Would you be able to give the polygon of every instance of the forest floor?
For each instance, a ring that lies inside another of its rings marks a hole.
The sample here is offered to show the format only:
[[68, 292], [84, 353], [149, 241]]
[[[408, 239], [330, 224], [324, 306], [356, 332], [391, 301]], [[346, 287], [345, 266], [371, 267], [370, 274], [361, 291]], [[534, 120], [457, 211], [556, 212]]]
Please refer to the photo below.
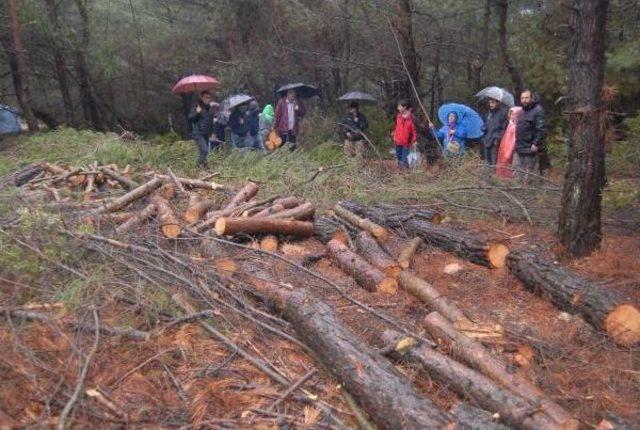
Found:
[[[154, 264], [168, 264], [165, 256], [145, 256], [103, 245], [97, 252], [94, 243], [60, 234], [61, 221], [23, 202], [14, 186], [1, 186], [0, 191], [0, 350], [0, 428], [55, 427], [79, 383], [80, 368], [91, 358], [81, 395], [67, 421], [70, 428], [333, 428], [332, 414], [354, 429], [361, 425], [338, 380], [302, 345], [264, 328], [266, 324], [295, 338], [295, 330], [248, 293], [241, 274], [229, 274], [219, 279], [241, 299], [224, 290], [210, 290], [207, 297], [189, 298], [196, 310], [213, 309], [207, 320], [232, 341], [262, 361], [291, 384], [307, 376], [302, 389], [281, 400], [286, 389], [205, 330], [198, 320], [175, 323], [182, 313], [172, 300], [176, 293], [187, 294], [190, 290], [166, 273], [144, 278], [139, 274]], [[329, 142], [293, 153], [279, 152], [269, 155], [216, 153], [209, 162], [216, 181], [237, 189], [248, 180], [259, 183], [261, 196], [294, 195], [313, 202], [320, 214], [342, 199], [419, 206], [441, 211], [444, 225], [458, 226], [501, 241], [513, 249], [532, 249], [552, 257], [555, 249], [554, 227], [561, 196], [562, 170], [558, 166], [539, 184], [525, 187], [486, 176], [480, 160], [472, 158], [456, 166], [425, 167], [406, 173], [396, 173], [392, 163], [374, 158], [363, 164], [344, 159], [338, 146]], [[504, 341], [487, 346], [577, 418], [585, 428], [596, 428], [603, 419], [613, 422], [618, 418], [634, 427], [640, 420], [640, 349], [619, 347], [576, 315], [569, 314], [529, 291], [506, 269], [491, 269], [471, 263], [439, 249], [425, 246], [415, 255], [413, 270], [461, 308], [473, 321], [500, 325], [505, 329]], [[216, 251], [243, 264], [256, 265], [280, 285], [307, 288], [330, 304], [343, 323], [372, 348], [384, 348], [380, 334], [388, 326], [367, 309], [385, 313], [419, 336], [426, 336], [421, 322], [429, 312], [425, 305], [401, 289], [396, 295], [367, 292], [325, 256], [307, 267], [319, 277], [298, 269], [305, 257], [323, 251], [324, 245], [316, 238], [280, 242], [277, 259], [260, 251], [222, 246]], [[608, 185], [604, 197], [604, 241], [601, 249], [583, 260], [562, 262], [584, 277], [619, 293], [640, 308], [640, 156], [637, 141], [620, 142], [608, 160]], [[170, 167], [179, 175], [197, 177], [207, 173], [192, 168], [195, 149], [190, 142], [123, 142], [116, 136], [66, 129], [0, 145], [0, 177], [36, 161], [88, 165], [93, 161], [161, 170]], [[202, 288], [203, 282], [195, 273], [207, 273], [209, 261], [198, 240], [171, 241], [160, 237], [150, 224], [128, 237], [128, 241], [189, 258], [190, 266], [181, 273]], [[396, 362], [396, 369], [410, 380], [418, 391], [446, 410], [467, 399], [409, 364]], [[99, 310], [100, 324], [137, 329], [151, 335], [145, 340], [123, 336], [101, 335], [94, 355], [94, 308]], [[12, 309], [43, 311], [52, 318], [41, 322], [9, 315]], [[458, 272], [448, 275], [443, 268], [453, 262], [461, 266]], [[221, 306], [216, 300], [233, 302], [235, 306]], [[20, 226], [5, 223], [18, 217]]]

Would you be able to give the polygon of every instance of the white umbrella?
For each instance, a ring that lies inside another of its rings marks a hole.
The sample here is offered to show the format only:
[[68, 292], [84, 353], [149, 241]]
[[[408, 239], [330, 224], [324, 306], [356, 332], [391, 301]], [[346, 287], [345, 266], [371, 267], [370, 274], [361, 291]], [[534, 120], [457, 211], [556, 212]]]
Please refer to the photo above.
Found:
[[494, 99], [510, 107], [515, 106], [514, 97], [512, 94], [503, 88], [495, 86], [485, 88], [479, 92], [474, 96], [481, 98], [489, 98]]

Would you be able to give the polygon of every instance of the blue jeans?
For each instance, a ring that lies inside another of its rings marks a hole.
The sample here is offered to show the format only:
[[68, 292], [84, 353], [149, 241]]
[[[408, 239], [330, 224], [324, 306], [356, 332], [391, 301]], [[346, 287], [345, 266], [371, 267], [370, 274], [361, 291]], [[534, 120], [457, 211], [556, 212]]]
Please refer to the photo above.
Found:
[[197, 166], [204, 166], [206, 163], [206, 159], [209, 152], [209, 144], [208, 139], [206, 136], [199, 134], [192, 134], [192, 138], [198, 146], [199, 152], [199, 157], [197, 162]]
[[234, 133], [232, 133], [231, 136], [231, 149], [241, 149], [245, 147], [246, 135], [242, 135]]
[[403, 168], [409, 168], [408, 157], [411, 148], [399, 145], [395, 145], [396, 155], [396, 156], [398, 163], [398, 167], [402, 169]]
[[255, 136], [249, 134], [247, 141], [251, 145], [247, 148], [260, 151], [264, 151], [264, 148], [262, 143], [260, 134], [256, 134]]

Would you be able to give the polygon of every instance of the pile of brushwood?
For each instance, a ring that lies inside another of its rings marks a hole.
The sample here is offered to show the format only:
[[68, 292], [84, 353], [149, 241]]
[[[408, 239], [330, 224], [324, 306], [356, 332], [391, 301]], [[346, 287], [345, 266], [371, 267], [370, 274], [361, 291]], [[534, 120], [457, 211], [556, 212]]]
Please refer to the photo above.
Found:
[[[93, 345], [87, 354], [79, 353], [76, 379], [61, 378], [54, 391], [59, 394], [32, 421], [66, 428], [72, 420], [85, 425], [96, 419], [138, 426], [153, 421], [91, 380], [89, 371], [103, 335], [145, 343], [186, 323], [196, 323], [234, 358], [242, 359], [279, 389], [262, 404], [233, 417], [164, 417], [164, 426], [215, 428], [313, 428], [446, 429], [461, 428], [504, 429], [577, 429], [582, 425], [563, 406], [522, 375], [513, 371], [491, 345], [499, 344], [504, 334], [501, 326], [490, 321], [472, 321], [465, 312], [412, 270], [414, 253], [424, 245], [437, 247], [479, 265], [510, 270], [525, 286], [564, 309], [580, 315], [608, 340], [627, 347], [640, 343], [640, 313], [637, 308], [572, 271], [531, 252], [510, 250], [508, 246], [460, 229], [441, 225], [439, 212], [388, 205], [369, 206], [346, 200], [318, 217], [313, 204], [288, 195], [258, 199], [259, 185], [250, 181], [237, 191], [211, 180], [216, 176], [195, 179], [178, 177], [174, 173], [99, 165], [76, 167], [43, 163], [32, 165], [10, 175], [23, 204], [60, 217], [56, 232], [104, 263], [118, 267], [118, 284], [145, 283], [167, 291], [178, 314], [151, 327], [120, 327], [101, 321], [100, 310], [94, 303], [84, 321], [67, 318], [60, 322], [93, 335]], [[419, 330], [354, 297], [349, 291], [311, 268], [320, 258], [328, 260], [368, 292], [386, 296], [411, 294], [430, 310]], [[387, 346], [375, 349], [344, 323], [331, 305], [317, 292], [329, 289], [381, 326], [378, 336]], [[449, 409], [420, 392], [395, 365], [410, 362], [430, 379], [451, 388], [459, 400]], [[300, 374], [260, 353], [275, 339], [282, 340], [305, 356], [305, 370]], [[14, 238], [19, 244], [77, 278], [88, 277], [80, 268], [54, 262], [37, 247], [17, 234], [21, 217], [2, 221], [2, 234]], [[57, 318], [52, 311], [58, 304], [5, 307], [7, 320], [23, 319], [47, 324]], [[224, 325], [224, 321], [241, 321], [264, 334], [262, 350]], [[198, 376], [175, 376], [175, 370], [160, 362], [181, 400], [190, 403], [188, 388]], [[322, 245], [296, 259], [288, 257], [285, 248], [312, 237]], [[342, 396], [325, 397], [337, 380]], [[136, 303], [136, 298], [123, 295], [118, 299]], [[324, 380], [314, 365], [324, 367], [326, 375]], [[615, 423], [603, 421], [603, 428], [614, 428]], [[318, 413], [309, 419], [309, 407]], [[118, 383], [135, 371], [119, 376]]]

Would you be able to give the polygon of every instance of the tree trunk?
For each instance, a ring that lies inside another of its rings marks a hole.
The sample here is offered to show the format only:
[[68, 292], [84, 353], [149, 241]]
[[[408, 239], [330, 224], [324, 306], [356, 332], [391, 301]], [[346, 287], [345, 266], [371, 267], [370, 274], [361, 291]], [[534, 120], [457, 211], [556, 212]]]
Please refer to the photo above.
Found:
[[493, 0], [485, 0], [484, 11], [483, 15], [482, 38], [482, 43], [481, 66], [479, 69], [478, 74], [476, 78], [476, 91], [479, 91], [482, 87], [482, 72], [485, 64], [486, 65], [489, 58], [489, 40], [491, 17], [491, 4]]
[[259, 280], [260, 276], [249, 276], [248, 281], [255, 286], [257, 293], [266, 299], [282, 317], [291, 323], [303, 342], [311, 348], [325, 367], [329, 369], [381, 430], [440, 429], [453, 427], [453, 419], [429, 400], [417, 392], [407, 380], [397, 372], [390, 363], [370, 348], [341, 323], [330, 306], [302, 289], [288, 290]]
[[[414, 42], [412, 19], [413, 13], [411, 0], [396, 0], [397, 13], [392, 24], [397, 34], [409, 74], [414, 83], [417, 93], [420, 94], [420, 74], [419, 57]], [[403, 96], [404, 98], [411, 99], [415, 97], [412, 88], [408, 85]]]
[[141, 224], [150, 218], [157, 212], [156, 205], [152, 203], [146, 206], [143, 210], [139, 212], [132, 218], [120, 225], [115, 230], [117, 234], [123, 234], [130, 231], [137, 226]]
[[24, 50], [22, 46], [20, 30], [21, 25], [19, 19], [18, 12], [15, 0], [8, 0], [8, 11], [10, 22], [10, 26], [11, 42], [9, 52], [10, 62], [14, 85], [19, 104], [21, 108], [23, 117], [27, 123], [30, 132], [34, 132], [38, 131], [38, 122], [32, 110], [32, 104], [29, 82], [29, 71], [24, 54]]
[[285, 207], [281, 204], [274, 204], [270, 206], [261, 210], [253, 215], [254, 218], [268, 217], [276, 214], [285, 210]]
[[452, 389], [463, 398], [468, 398], [475, 404], [491, 412], [498, 412], [502, 421], [516, 428], [526, 430], [562, 429], [552, 418], [542, 411], [536, 411], [536, 405], [518, 396], [481, 374], [448, 357], [429, 346], [410, 338], [405, 337], [392, 330], [386, 330], [382, 335], [383, 342], [394, 347], [390, 357], [397, 359], [404, 359], [421, 367], [429, 377]]
[[109, 167], [103, 166], [99, 170], [109, 177], [121, 184], [123, 188], [128, 189], [134, 189], [140, 186], [138, 183], [125, 176], [120, 174]]
[[336, 215], [352, 225], [362, 230], [367, 231], [373, 235], [379, 242], [385, 242], [389, 236], [388, 231], [383, 227], [374, 223], [368, 219], [360, 217], [349, 210], [343, 205], [339, 204], [334, 207], [334, 211]]
[[365, 260], [380, 270], [386, 275], [395, 279], [400, 271], [399, 265], [383, 250], [370, 233], [363, 231], [356, 236], [355, 245], [358, 252]]
[[85, 120], [90, 122], [95, 129], [103, 131], [107, 128], [99, 111], [98, 102], [95, 96], [90, 72], [86, 57], [89, 47], [90, 38], [89, 17], [87, 7], [87, 0], [74, 0], [81, 19], [80, 40], [75, 50], [76, 63], [75, 67], [83, 110]]
[[45, 0], [48, 18], [53, 31], [51, 36], [52, 52], [54, 59], [56, 75], [63, 102], [65, 114], [65, 121], [67, 125], [74, 125], [75, 122], [74, 117], [73, 104], [70, 87], [69, 78], [69, 71], [67, 66], [63, 48], [66, 38], [63, 31], [58, 11], [59, 4], [54, 0]]
[[379, 292], [392, 295], [397, 293], [397, 282], [394, 278], [387, 276], [379, 270], [357, 255], [350, 251], [348, 247], [338, 240], [330, 240], [327, 245], [327, 249], [329, 254], [341, 270], [353, 277], [360, 286], [371, 292]]
[[578, 429], [578, 422], [574, 419], [560, 406], [547, 397], [536, 387], [530, 382], [518, 374], [508, 372], [507, 367], [502, 361], [478, 342], [457, 331], [452, 324], [437, 312], [433, 312], [424, 319], [424, 326], [431, 336], [451, 348], [451, 353], [482, 374], [502, 384], [505, 388], [530, 401], [541, 406], [544, 411], [560, 425], [565, 425], [564, 429]]
[[227, 218], [223, 217], [217, 219], [215, 223], [215, 231], [218, 236], [222, 236], [233, 235], [238, 233], [251, 234], [277, 234], [301, 237], [308, 237], [314, 234], [313, 223], [309, 222], [284, 219], [262, 218]]
[[414, 256], [417, 251], [422, 243], [422, 238], [416, 237], [408, 242], [404, 247], [400, 253], [398, 257], [398, 263], [401, 269], [408, 269], [412, 262]]
[[279, 219], [288, 219], [307, 220], [313, 218], [315, 213], [315, 209], [312, 203], [308, 202], [293, 208], [278, 212], [270, 216], [270, 218]]
[[472, 323], [464, 314], [457, 305], [445, 297], [429, 283], [423, 279], [406, 270], [401, 272], [398, 276], [399, 285], [405, 290], [426, 304], [431, 311], [436, 311], [453, 323], [462, 321]]
[[314, 220], [314, 232], [321, 242], [325, 244], [334, 239], [339, 241], [344, 244], [348, 244], [350, 240], [348, 233], [347, 233], [340, 222], [331, 217], [316, 217]]
[[572, 257], [586, 256], [599, 247], [602, 239], [601, 224], [601, 211], [602, 189], [605, 184], [605, 167], [604, 138], [606, 113], [602, 101], [602, 88], [604, 75], [606, 30], [608, 0], [573, 0], [571, 23], [572, 38], [568, 56], [569, 66], [569, 139], [568, 166], [565, 176], [562, 204], [559, 219], [559, 238], [565, 252]]
[[538, 255], [526, 252], [515, 252], [507, 257], [507, 263], [509, 268], [524, 284], [528, 289], [549, 299], [560, 308], [572, 313], [579, 313], [591, 324], [597, 328], [605, 331], [616, 343], [621, 345], [632, 346], [640, 342], [640, 311], [635, 307], [604, 287], [582, 278], [567, 268], [554, 264]]
[[504, 67], [506, 68], [511, 78], [513, 86], [513, 90], [516, 97], [519, 97], [523, 89], [523, 82], [519, 72], [509, 52], [507, 38], [507, 27], [506, 29], [508, 14], [508, 0], [497, 0], [496, 4], [498, 11], [498, 24], [499, 46], [500, 53]]
[[381, 224], [393, 227], [403, 231], [412, 236], [420, 236], [426, 244], [437, 247], [457, 255], [472, 262], [493, 268], [499, 268], [504, 267], [509, 250], [506, 245], [478, 238], [477, 234], [434, 224], [418, 217], [413, 217], [408, 213], [404, 219], [398, 216], [387, 216], [386, 212], [377, 207], [372, 208], [352, 202], [340, 202], [341, 206], [353, 211], [359, 215], [368, 217]]

